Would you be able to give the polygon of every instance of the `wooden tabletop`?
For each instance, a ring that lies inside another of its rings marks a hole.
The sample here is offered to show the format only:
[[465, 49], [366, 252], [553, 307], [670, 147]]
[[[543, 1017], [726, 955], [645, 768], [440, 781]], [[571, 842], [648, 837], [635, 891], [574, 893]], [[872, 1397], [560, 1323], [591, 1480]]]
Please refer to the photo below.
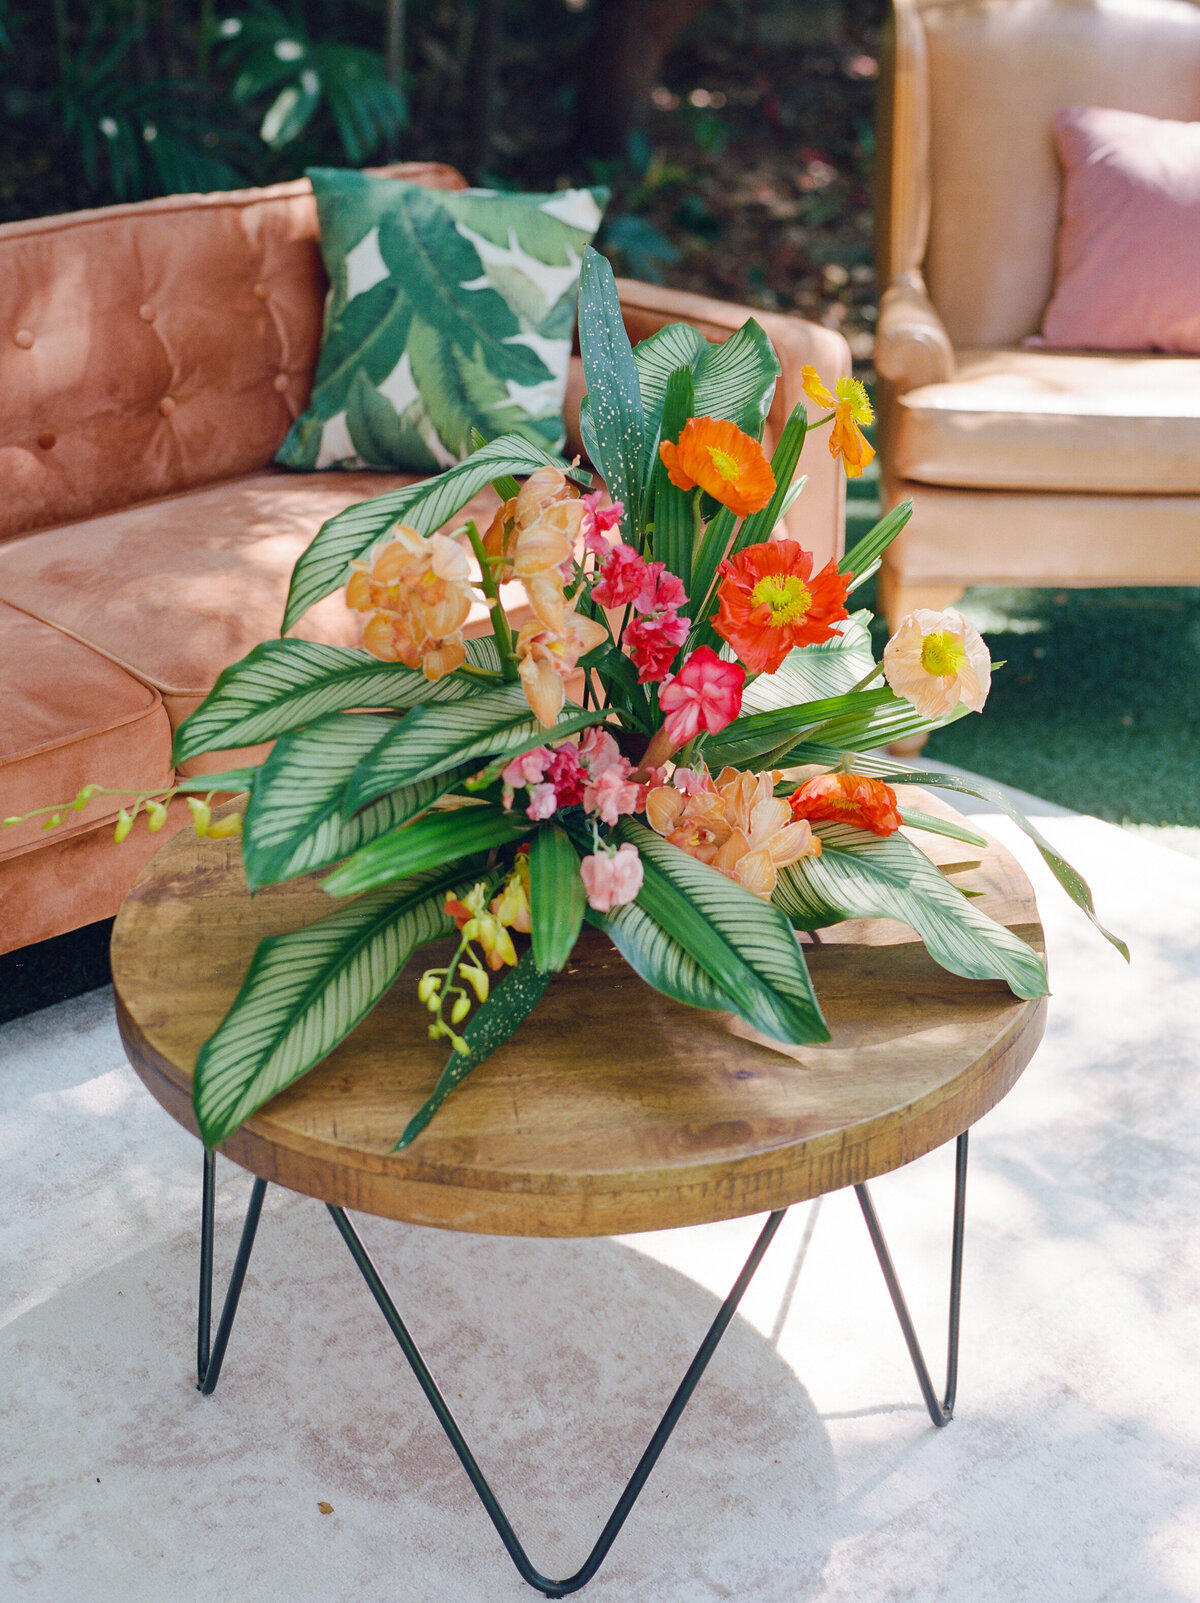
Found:
[[[346, 1207], [422, 1224], [486, 1233], [559, 1236], [620, 1234], [741, 1216], [789, 1204], [895, 1169], [961, 1133], [1009, 1091], [1042, 1037], [1046, 1000], [1020, 1001], [1000, 982], [967, 981], [941, 970], [908, 927], [876, 919], [837, 925], [805, 952], [833, 1040], [820, 1046], [783, 1047], [760, 1036], [733, 1016], [688, 1008], [661, 996], [635, 975], [601, 934], [585, 929], [571, 962], [512, 1041], [472, 1073], [407, 1152], [389, 1150], [434, 1085], [446, 1056], [444, 1043], [429, 1042], [415, 984], [440, 947], [419, 951], [389, 994], [325, 1062], [251, 1119], [220, 1148], [237, 1163], [268, 1180]], [[330, 899], [309, 879], [247, 896], [236, 841], [199, 840], [189, 831], [170, 840], [150, 862], [120, 911], [111, 954], [120, 1028], [133, 1067], [166, 1110], [192, 1131], [191, 1076], [198, 1049], [226, 1013], [261, 937], [296, 927], [330, 910]], [[955, 876], [955, 883], [986, 893], [979, 905], [1041, 951], [1042, 933], [1030, 884], [1011, 856], [993, 842], [979, 867]], [[978, 850], [925, 833], [913, 837], [939, 862], [976, 858]], [[906, 802], [951, 817], [949, 809], [917, 791]]]

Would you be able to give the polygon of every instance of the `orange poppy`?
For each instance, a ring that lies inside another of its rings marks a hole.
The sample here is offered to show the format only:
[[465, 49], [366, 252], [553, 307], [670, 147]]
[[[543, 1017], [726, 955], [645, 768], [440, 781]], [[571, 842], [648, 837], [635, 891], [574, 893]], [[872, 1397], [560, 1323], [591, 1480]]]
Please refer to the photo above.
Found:
[[832, 625], [849, 616], [844, 604], [851, 576], [840, 574], [833, 559], [816, 575], [812, 575], [813, 557], [792, 540], [756, 543], [720, 565], [723, 582], [718, 591], [719, 610], [712, 621], [716, 632], [731, 645], [741, 661], [754, 672], [774, 673], [792, 648], [831, 640], [838, 632]]
[[775, 478], [760, 444], [730, 421], [705, 417], [689, 419], [676, 443], [662, 441], [659, 451], [671, 482], [680, 489], [689, 490], [698, 486], [739, 516], [744, 517], [760, 510], [767, 504], [775, 490]]
[[801, 785], [789, 798], [793, 820], [819, 820], [847, 823], [881, 836], [888, 836], [900, 828], [902, 821], [895, 792], [882, 781], [853, 773], [835, 772], [817, 776]]
[[802, 368], [802, 386], [807, 396], [818, 405], [833, 408], [834, 416], [829, 445], [831, 456], [841, 457], [846, 474], [851, 478], [859, 477], [875, 456], [875, 451], [863, 434], [861, 426], [873, 423], [874, 414], [866, 389], [860, 381], [845, 376], [836, 380], [833, 394], [825, 387], [812, 366]]

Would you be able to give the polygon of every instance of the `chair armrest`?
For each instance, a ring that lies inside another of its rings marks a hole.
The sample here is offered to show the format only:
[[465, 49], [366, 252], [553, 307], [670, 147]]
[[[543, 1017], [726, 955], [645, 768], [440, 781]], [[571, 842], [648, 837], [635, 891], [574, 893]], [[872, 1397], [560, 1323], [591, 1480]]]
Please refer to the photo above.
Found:
[[[842, 334], [794, 316], [764, 311], [681, 291], [618, 278], [617, 286], [627, 331], [634, 344], [671, 322], [686, 322], [713, 342], [723, 342], [752, 317], [763, 327], [776, 352], [782, 369], [764, 432], [764, 444], [769, 454], [793, 409], [803, 402], [811, 416], [819, 416], [821, 410], [807, 401], [802, 388], [801, 368], [812, 364], [827, 385], [852, 372], [850, 350]], [[807, 443], [800, 467], [810, 481], [786, 517], [781, 531], [814, 553], [818, 566], [843, 552], [845, 483], [840, 464], [829, 455], [824, 436]]]
[[947, 331], [929, 298], [919, 274], [907, 273], [896, 279], [887, 289], [882, 299], [876, 332], [875, 361], [877, 372], [901, 393], [925, 384], [948, 381], [955, 373], [955, 356]]

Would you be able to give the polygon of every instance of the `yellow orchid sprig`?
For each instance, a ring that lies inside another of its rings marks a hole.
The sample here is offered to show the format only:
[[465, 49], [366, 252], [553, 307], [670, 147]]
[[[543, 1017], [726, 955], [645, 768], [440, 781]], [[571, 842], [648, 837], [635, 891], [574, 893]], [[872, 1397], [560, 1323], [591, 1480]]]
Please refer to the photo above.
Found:
[[[132, 805], [119, 808], [113, 838], [118, 845], [127, 838], [139, 814], [145, 809], [148, 832], [153, 834], [161, 830], [167, 820], [169, 803], [177, 796], [195, 787], [193, 783], [185, 781], [171, 788], [137, 791], [109, 788], [94, 784], [85, 784], [70, 802], [56, 804], [0, 819], [0, 830], [43, 817], [41, 827], [44, 832], [61, 826], [65, 815], [80, 812], [96, 796], [126, 797]], [[204, 797], [188, 796], [187, 800], [196, 834], [202, 838], [227, 838], [241, 832], [242, 818], [240, 814], [229, 814], [213, 823], [212, 818], [213, 797], [225, 793], [218, 789], [209, 790]]]

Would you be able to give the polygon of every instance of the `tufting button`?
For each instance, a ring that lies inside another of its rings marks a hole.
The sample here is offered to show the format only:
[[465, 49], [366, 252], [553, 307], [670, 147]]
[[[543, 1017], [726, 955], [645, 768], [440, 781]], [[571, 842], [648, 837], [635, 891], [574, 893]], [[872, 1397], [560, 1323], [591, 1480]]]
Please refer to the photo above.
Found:
[[176, 409], [177, 403], [173, 396], [167, 395], [162, 398], [158, 404], [158, 409], [163, 417], [170, 417]]
[[155, 319], [156, 315], [156, 310], [151, 304], [144, 304], [139, 307], [139, 315], [142, 320], [148, 323], [152, 323]]
[[260, 282], [253, 285], [253, 294], [261, 300], [266, 300], [269, 296], [270, 292], [269, 287], [264, 283]]
[[273, 387], [277, 392], [282, 393], [288, 389], [290, 381], [289, 376], [285, 373], [278, 373], [273, 380]]
[[56, 434], [51, 430], [47, 429], [42, 431], [37, 438], [37, 444], [43, 450], [49, 451], [55, 446], [57, 438]]
[[22, 328], [17, 330], [13, 336], [14, 342], [19, 348], [27, 350], [33, 347], [34, 343], [34, 335], [30, 330]]

